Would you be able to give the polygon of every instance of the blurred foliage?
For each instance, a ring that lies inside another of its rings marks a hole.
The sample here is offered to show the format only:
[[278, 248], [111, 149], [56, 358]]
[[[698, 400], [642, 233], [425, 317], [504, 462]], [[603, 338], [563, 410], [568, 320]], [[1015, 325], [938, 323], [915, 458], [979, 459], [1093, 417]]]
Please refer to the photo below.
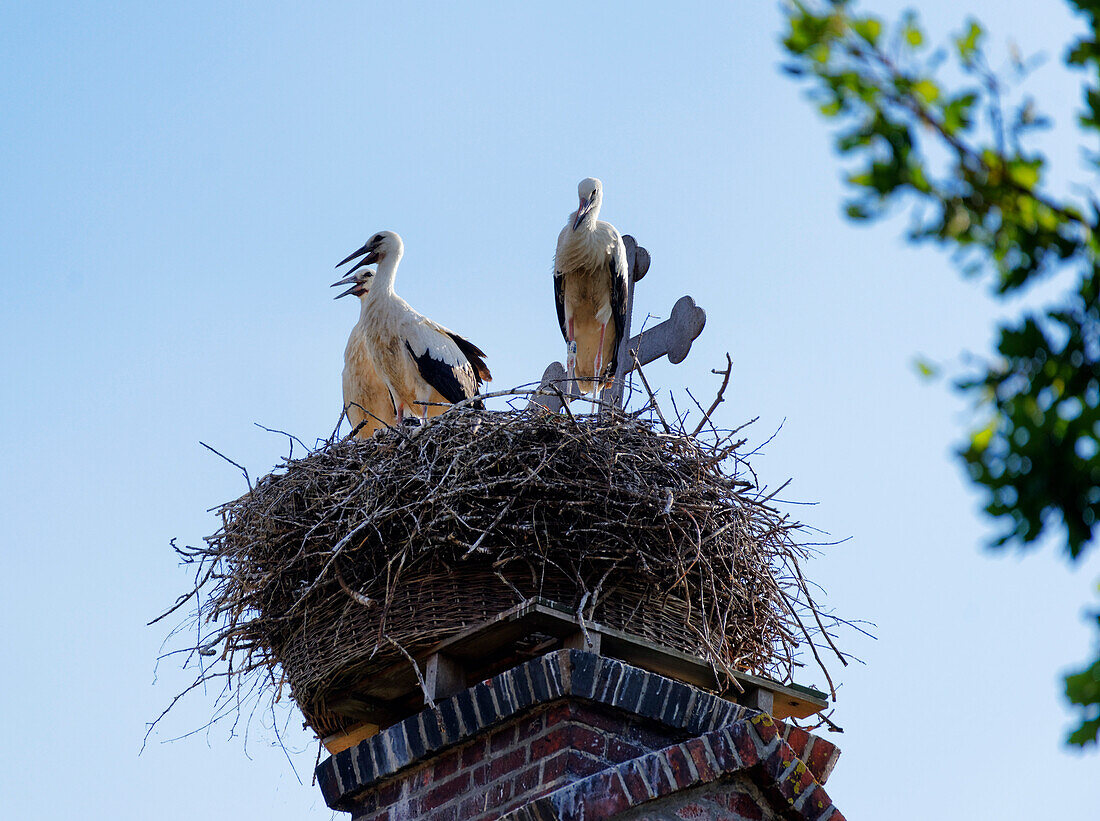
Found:
[[[985, 491], [985, 511], [1002, 527], [995, 546], [1031, 547], [1043, 536], [1061, 543], [1073, 562], [1093, 546], [1100, 501], [1100, 204], [1091, 195], [1063, 196], [1048, 190], [1046, 158], [1027, 145], [1035, 131], [1050, 124], [1033, 99], [1019, 94], [1021, 83], [1036, 63], [1012, 52], [1003, 71], [990, 68], [984, 27], [970, 19], [947, 46], [933, 47], [914, 11], [893, 22], [857, 10], [851, 0], [790, 0], [783, 44], [790, 58], [784, 70], [807, 83], [812, 101], [837, 125], [836, 148], [852, 164], [847, 179], [853, 193], [845, 207], [852, 220], [872, 220], [904, 205], [913, 208], [909, 239], [947, 247], [966, 276], [985, 278], [999, 299], [1022, 293], [1039, 280], [1050, 280], [1058, 295], [1043, 308], [1027, 308], [998, 327], [995, 352], [955, 385], [973, 403], [975, 424], [959, 452], [973, 482]], [[1069, 0], [1087, 22], [1087, 33], [1068, 50], [1066, 63], [1085, 70], [1082, 133], [1094, 138], [1100, 130], [1100, 0]], [[1100, 659], [1066, 679], [1067, 697], [1082, 710], [1082, 725], [1069, 737], [1072, 744], [1096, 743], [1100, 737]], [[1090, 177], [1100, 169], [1100, 154], [1083, 152]]]

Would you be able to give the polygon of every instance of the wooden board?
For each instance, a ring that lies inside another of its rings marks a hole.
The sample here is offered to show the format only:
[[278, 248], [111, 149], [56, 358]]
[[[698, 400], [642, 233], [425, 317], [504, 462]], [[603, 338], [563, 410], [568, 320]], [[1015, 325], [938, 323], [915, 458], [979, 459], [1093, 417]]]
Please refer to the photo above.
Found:
[[[584, 648], [586, 631], [589, 646], [600, 654], [719, 694], [734, 701], [761, 708], [771, 703], [771, 714], [777, 719], [806, 718], [828, 707], [827, 695], [814, 689], [741, 672], [734, 673], [734, 685], [720, 690], [714, 668], [708, 661], [626, 632], [587, 622], [583, 633], [577, 615], [563, 606], [546, 599], [534, 597], [486, 621], [463, 630], [417, 657], [418, 665], [433, 698], [441, 698], [547, 652], [567, 647]], [[374, 732], [422, 709], [425, 702], [420, 683], [411, 665], [404, 660], [361, 681], [351, 690], [365, 701], [379, 703], [379, 715], [369, 717]]]
[[324, 738], [322, 742], [330, 754], [334, 755], [356, 745], [360, 742], [376, 735], [380, 730], [379, 725], [371, 723], [363, 723]]

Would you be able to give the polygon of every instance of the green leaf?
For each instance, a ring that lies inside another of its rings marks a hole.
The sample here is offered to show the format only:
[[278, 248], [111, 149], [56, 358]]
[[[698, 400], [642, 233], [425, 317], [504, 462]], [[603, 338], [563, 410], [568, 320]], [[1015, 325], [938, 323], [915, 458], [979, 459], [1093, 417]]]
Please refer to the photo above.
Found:
[[882, 23], [878, 19], [871, 17], [856, 19], [851, 22], [851, 27], [853, 31], [872, 46], [876, 46], [880, 37], [882, 29]]
[[1067, 739], [1070, 744], [1082, 746], [1100, 742], [1100, 657], [1095, 662], [1078, 673], [1067, 676], [1065, 680], [1065, 688], [1066, 696], [1070, 703], [1084, 708], [1085, 716], [1080, 726], [1073, 731]]
[[983, 29], [977, 21], [971, 19], [966, 32], [955, 40], [956, 46], [961, 60], [965, 63], [970, 63], [973, 59], [979, 47], [981, 39], [984, 33]]
[[965, 92], [953, 97], [943, 108], [943, 124], [946, 131], [951, 134], [968, 129], [972, 123], [972, 110], [977, 100], [977, 95], [973, 92]]
[[923, 357], [918, 357], [914, 359], [913, 364], [919, 376], [925, 380], [931, 380], [939, 376], [940, 372], [940, 367]]
[[864, 221], [870, 219], [871, 215], [865, 208], [865, 207], [857, 203], [848, 203], [845, 209], [846, 214], [850, 219], [858, 221]]
[[927, 78], [923, 78], [912, 84], [912, 92], [926, 104], [931, 104], [936, 102], [940, 96], [940, 90], [936, 83]]
[[921, 30], [915, 24], [915, 19], [909, 18], [906, 22], [903, 32], [904, 39], [909, 46], [913, 48], [918, 48], [924, 43], [924, 36]]
[[1042, 160], [1025, 161], [1020, 158], [1009, 163], [1007, 169], [1009, 177], [1018, 185], [1031, 190], [1039, 183], [1042, 165]]
[[983, 428], [972, 433], [970, 439], [970, 449], [972, 453], [981, 454], [987, 450], [999, 426], [997, 418], [993, 416]]

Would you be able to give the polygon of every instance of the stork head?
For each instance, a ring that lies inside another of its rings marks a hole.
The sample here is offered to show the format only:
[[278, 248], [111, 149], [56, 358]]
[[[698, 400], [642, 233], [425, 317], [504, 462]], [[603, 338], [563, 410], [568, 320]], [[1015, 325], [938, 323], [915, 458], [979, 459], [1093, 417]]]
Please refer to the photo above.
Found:
[[337, 264], [336, 268], [359, 257], [364, 257], [353, 267], [352, 272], [363, 266], [382, 261], [388, 257], [400, 257], [403, 252], [403, 243], [397, 232], [383, 231], [372, 236], [368, 242]]
[[599, 212], [602, 199], [602, 184], [599, 179], [589, 177], [581, 181], [578, 186], [579, 204], [572, 226], [576, 231], [588, 216], [594, 221]]
[[363, 266], [358, 266], [352, 274], [334, 283], [331, 287], [336, 287], [342, 285], [351, 284], [351, 287], [336, 296], [335, 300], [348, 295], [354, 295], [358, 297], [364, 297], [369, 293], [371, 285], [371, 279], [375, 272]]

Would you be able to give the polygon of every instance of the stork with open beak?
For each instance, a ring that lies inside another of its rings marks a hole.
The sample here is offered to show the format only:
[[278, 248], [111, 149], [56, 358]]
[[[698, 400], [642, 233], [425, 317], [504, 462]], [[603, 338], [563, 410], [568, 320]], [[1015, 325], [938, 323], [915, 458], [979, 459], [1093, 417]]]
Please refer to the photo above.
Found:
[[350, 288], [340, 294], [336, 298], [352, 295], [360, 298], [360, 313], [358, 321], [352, 330], [345, 349], [342, 379], [344, 410], [353, 431], [358, 438], [370, 438], [380, 427], [396, 425], [396, 410], [387, 385], [375, 367], [367, 346], [366, 298], [370, 291], [372, 277], [374, 272], [361, 266], [354, 273], [337, 284], [351, 284]]
[[[348, 284], [363, 266], [378, 263], [369, 291], [362, 299], [361, 321], [364, 325], [364, 346], [393, 398], [397, 423], [401, 424], [406, 413], [419, 414], [423, 420], [444, 412], [446, 403], [455, 403], [476, 396], [481, 383], [491, 380], [491, 374], [484, 361], [485, 353], [470, 341], [415, 311], [408, 303], [395, 293], [393, 285], [397, 267], [403, 255], [403, 242], [396, 232], [383, 231], [374, 235], [367, 243], [340, 262], [337, 267], [360, 258], [349, 276], [333, 285]], [[484, 407], [479, 400], [473, 407]]]
[[601, 391], [610, 384], [616, 371], [618, 344], [625, 327], [629, 288], [626, 250], [619, 232], [609, 223], [598, 220], [602, 199], [602, 183], [596, 178], [586, 178], [578, 184], [579, 205], [559, 234], [555, 256], [554, 285], [557, 314], [562, 333], [567, 344], [566, 377], [576, 380], [581, 392]]

